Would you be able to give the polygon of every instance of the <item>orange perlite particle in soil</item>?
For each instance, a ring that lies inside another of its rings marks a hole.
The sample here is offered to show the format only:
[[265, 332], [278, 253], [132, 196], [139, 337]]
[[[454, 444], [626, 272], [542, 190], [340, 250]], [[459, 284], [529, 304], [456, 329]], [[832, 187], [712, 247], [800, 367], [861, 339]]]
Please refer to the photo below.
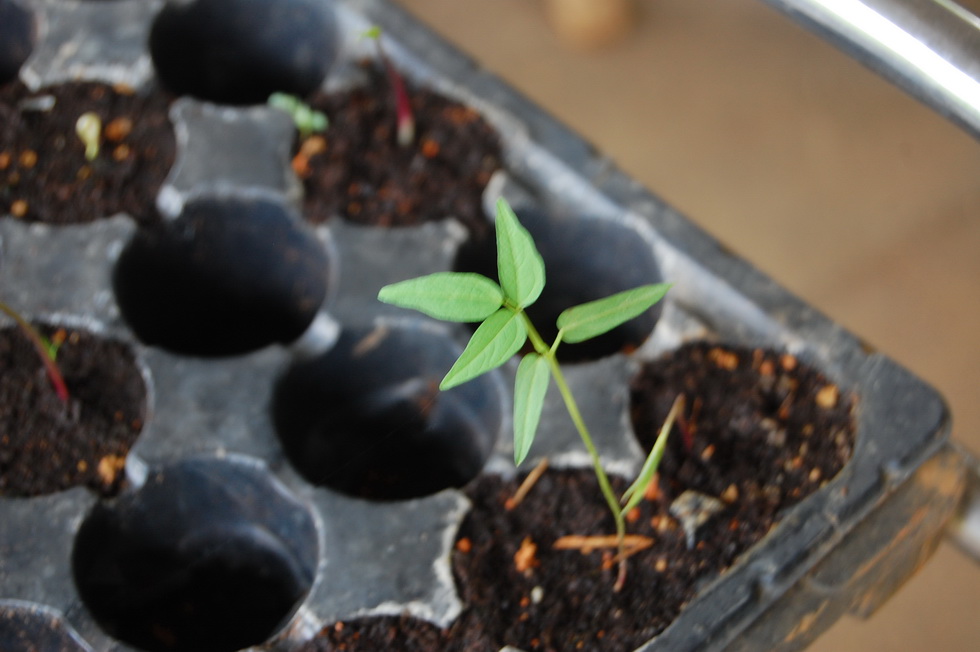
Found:
[[737, 500], [739, 495], [738, 488], [733, 482], [723, 491], [720, 497], [722, 501], [730, 504], [735, 502]]
[[10, 212], [12, 216], [16, 218], [20, 218], [24, 217], [27, 213], [28, 209], [28, 203], [23, 200], [16, 200], [11, 203], [10, 208]]
[[435, 141], [431, 139], [424, 139], [421, 144], [421, 151], [424, 157], [429, 159], [434, 158], [440, 153], [440, 145]]
[[736, 353], [719, 348], [714, 348], [709, 353], [709, 358], [715, 363], [717, 367], [730, 371], [736, 369], [739, 363], [739, 359]]
[[644, 498], [649, 502], [654, 502], [659, 498], [660, 494], [659, 473], [655, 473], [651, 478], [644, 491]]
[[36, 152], [32, 150], [24, 150], [19, 157], [19, 162], [20, 166], [27, 169], [31, 169], [36, 165], [38, 157]]
[[839, 390], [837, 386], [833, 384], [828, 384], [819, 390], [815, 397], [815, 401], [818, 406], [824, 409], [831, 409], [836, 407], [839, 397]]
[[109, 486], [114, 484], [119, 473], [125, 466], [125, 457], [117, 455], [109, 454], [100, 459], [97, 469], [97, 474], [104, 485]]
[[526, 575], [530, 573], [533, 568], [538, 566], [540, 562], [536, 559], [537, 546], [530, 537], [525, 537], [514, 557], [515, 568], [520, 572]]
[[112, 120], [105, 126], [104, 133], [105, 138], [109, 141], [118, 143], [125, 138], [132, 132], [133, 126], [132, 120], [126, 117], [121, 117]]
[[327, 150], [327, 143], [325, 138], [318, 135], [314, 135], [305, 139], [300, 146], [299, 150], [292, 160], [292, 167], [295, 173], [302, 178], [307, 178], [312, 174], [312, 170], [310, 166], [310, 159], [315, 156]]

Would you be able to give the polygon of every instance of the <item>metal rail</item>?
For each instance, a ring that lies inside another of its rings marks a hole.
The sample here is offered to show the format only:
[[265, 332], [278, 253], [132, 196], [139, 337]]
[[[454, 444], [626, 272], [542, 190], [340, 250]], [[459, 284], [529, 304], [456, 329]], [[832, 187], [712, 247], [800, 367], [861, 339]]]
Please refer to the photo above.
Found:
[[980, 140], [980, 18], [950, 0], [764, 0], [830, 41], [861, 62], [880, 73], [969, 132]]
[[948, 538], [959, 547], [962, 552], [971, 557], [976, 563], [980, 564], [980, 461], [971, 453], [959, 446], [959, 452], [967, 461], [967, 478], [966, 487], [958, 511], [947, 527], [946, 532]]

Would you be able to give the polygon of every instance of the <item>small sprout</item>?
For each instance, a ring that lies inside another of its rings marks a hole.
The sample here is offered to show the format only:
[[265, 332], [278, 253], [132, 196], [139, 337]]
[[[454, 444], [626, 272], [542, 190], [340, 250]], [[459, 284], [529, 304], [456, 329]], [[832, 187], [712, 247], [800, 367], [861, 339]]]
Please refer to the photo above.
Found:
[[98, 157], [100, 145], [102, 126], [100, 117], [95, 112], [86, 112], [80, 116], [76, 122], [76, 133], [85, 146], [85, 156], [88, 161], [93, 161]]
[[44, 365], [50, 381], [58, 397], [65, 403], [70, 399], [66, 383], [56, 363], [57, 352], [60, 344], [50, 341], [42, 335], [16, 311], [5, 303], [0, 300], [0, 311], [6, 314], [13, 320], [32, 343]]
[[375, 41], [379, 57], [385, 69], [394, 93], [396, 106], [396, 135], [399, 146], [407, 147], [415, 140], [415, 121], [410, 99], [403, 79], [387, 55], [382, 43], [382, 33], [379, 27], [375, 26], [362, 33], [362, 37], [371, 39]]
[[296, 96], [277, 92], [269, 96], [268, 105], [286, 112], [291, 116], [300, 134], [301, 140], [305, 140], [313, 134], [324, 131], [327, 127], [329, 122], [325, 114], [316, 110]]
[[553, 378], [567, 410], [591, 458], [600, 489], [614, 517], [617, 531], [614, 540], [619, 552], [615, 559], [620, 566], [614, 590], [620, 590], [625, 580], [626, 560], [630, 553], [626, 535], [626, 517], [642, 500], [663, 455], [668, 434], [683, 410], [683, 396], [676, 400], [636, 480], [619, 499], [614, 493], [590, 434], [557, 360], [557, 349], [562, 342], [580, 342], [594, 338], [641, 314], [663, 298], [671, 284], [650, 284], [567, 309], [557, 317], [558, 333], [553, 343], [546, 343], [524, 310], [537, 300], [545, 286], [544, 262], [531, 237], [504, 199], [497, 202], [496, 234], [499, 284], [484, 276], [471, 273], [441, 272], [385, 286], [379, 291], [378, 300], [402, 307], [417, 310], [438, 319], [460, 322], [481, 322], [462, 353], [441, 382], [440, 389], [452, 388], [504, 364], [530, 341], [534, 350], [524, 355], [517, 368], [514, 396], [514, 441], [515, 463], [520, 464], [530, 451], [543, 409], [546, 393]]

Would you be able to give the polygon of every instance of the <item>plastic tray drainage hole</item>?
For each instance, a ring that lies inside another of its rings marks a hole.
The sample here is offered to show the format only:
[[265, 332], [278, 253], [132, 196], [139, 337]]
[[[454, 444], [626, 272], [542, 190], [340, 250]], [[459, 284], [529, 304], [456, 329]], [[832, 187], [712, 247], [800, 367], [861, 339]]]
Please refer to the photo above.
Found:
[[[543, 336], [551, 342], [557, 334], [556, 321], [561, 312], [570, 307], [642, 285], [663, 282], [650, 244], [633, 229], [607, 220], [548, 214], [539, 209], [516, 206], [515, 210], [521, 222], [532, 235], [545, 263], [546, 287], [536, 303], [529, 307], [527, 312]], [[564, 344], [559, 348], [559, 357], [564, 363], [595, 360], [620, 352], [628, 352], [640, 346], [651, 333], [662, 311], [662, 304], [658, 303], [646, 312], [600, 337], [582, 343]], [[475, 272], [497, 279], [495, 234], [491, 232], [486, 235], [471, 238], [459, 248], [454, 266], [456, 271]]]
[[32, 52], [37, 39], [37, 24], [33, 14], [16, 3], [6, 0], [0, 0], [0, 86], [18, 77], [21, 66], [25, 62]]
[[339, 41], [333, 4], [303, 0], [197, 0], [193, 2], [169, 3], [159, 13], [153, 23], [149, 39], [149, 48], [156, 73], [172, 91], [220, 103], [241, 104], [263, 103], [271, 93], [279, 91], [301, 96], [311, 93], [320, 85], [336, 56]]
[[238, 355], [275, 343], [293, 341], [307, 329], [327, 295], [330, 265], [326, 249], [299, 219], [276, 201], [247, 199], [203, 199], [187, 204], [177, 219], [137, 232], [122, 251], [113, 271], [113, 289], [124, 319], [144, 343], [159, 346], [176, 353], [207, 356]]
[[262, 643], [282, 627], [312, 586], [317, 560], [317, 540], [313, 519], [305, 507], [283, 492], [261, 468], [226, 462], [196, 460], [154, 471], [140, 489], [95, 507], [82, 524], [75, 543], [72, 562], [75, 581], [83, 601], [106, 632], [128, 644], [145, 650], [230, 651]]
[[383, 326], [372, 329], [346, 329], [335, 347], [319, 358], [294, 363], [276, 383], [273, 401], [273, 420], [291, 464], [310, 482], [354, 496], [378, 500], [397, 500], [425, 496], [450, 487], [461, 487], [480, 472], [492, 451], [502, 424], [502, 388], [496, 375], [488, 374], [449, 391], [441, 392], [437, 386], [460, 352], [457, 344], [447, 336], [414, 328]]

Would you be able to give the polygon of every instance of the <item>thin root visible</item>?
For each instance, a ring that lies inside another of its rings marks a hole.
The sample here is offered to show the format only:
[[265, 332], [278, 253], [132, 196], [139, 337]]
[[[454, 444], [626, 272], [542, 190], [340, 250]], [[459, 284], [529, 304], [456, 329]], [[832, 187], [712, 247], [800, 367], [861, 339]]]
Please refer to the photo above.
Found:
[[509, 511], [515, 508], [521, 503], [543, 474], [547, 469], [549, 464], [547, 458], [542, 458], [542, 460], [534, 467], [521, 484], [513, 496], [505, 502], [505, 509]]

